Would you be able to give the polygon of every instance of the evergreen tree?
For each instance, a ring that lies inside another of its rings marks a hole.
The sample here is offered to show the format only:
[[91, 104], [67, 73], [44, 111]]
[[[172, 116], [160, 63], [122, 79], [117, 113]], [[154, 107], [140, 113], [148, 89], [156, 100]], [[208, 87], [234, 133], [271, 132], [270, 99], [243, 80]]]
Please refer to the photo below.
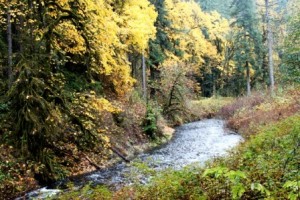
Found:
[[[251, 83], [251, 72], [253, 69], [256, 73], [260, 73], [261, 65], [262, 61], [261, 56], [263, 50], [261, 44], [262, 42], [261, 35], [257, 27], [258, 21], [256, 17], [256, 7], [254, 1], [244, 0], [235, 0], [233, 3], [233, 10], [232, 15], [235, 19], [233, 25], [238, 29], [235, 33], [235, 54], [234, 59], [236, 63], [236, 75], [239, 80], [238, 89], [241, 93], [242, 89], [246, 82], [247, 91], [247, 95], [250, 95], [251, 87], [254, 83]], [[246, 78], [245, 75], [245, 70], [246, 72]]]
[[300, 0], [291, 0], [288, 5], [289, 11], [289, 19], [287, 27], [287, 33], [285, 39], [284, 50], [282, 55], [283, 59], [283, 62], [280, 68], [282, 73], [283, 73], [283, 77], [284, 81], [291, 83], [300, 83], [300, 28], [300, 16], [299, 12], [300, 6]]
[[207, 11], [214, 11], [214, 10], [218, 12], [224, 17], [228, 19], [230, 18], [230, 5], [231, 5], [233, 0], [213, 0], [215, 1], [207, 0], [197, 0], [197, 1], [201, 6], [202, 10]]
[[167, 51], [173, 53], [178, 56], [181, 56], [182, 52], [180, 50], [176, 49], [176, 44], [180, 43], [178, 42], [180, 41], [172, 41], [169, 36], [166, 30], [171, 28], [171, 22], [167, 17], [168, 13], [165, 4], [165, 0], [150, 0], [150, 1], [155, 7], [158, 14], [157, 21], [156, 19], [155, 25], [157, 29], [156, 37], [154, 40], [150, 40], [149, 43], [149, 54], [148, 63], [150, 67], [150, 80], [152, 85], [150, 89], [150, 96], [152, 97], [154, 96], [156, 91], [155, 87], [155, 81], [160, 78], [159, 77], [159, 71], [158, 66], [164, 62], [167, 58], [167, 54], [166, 53]]

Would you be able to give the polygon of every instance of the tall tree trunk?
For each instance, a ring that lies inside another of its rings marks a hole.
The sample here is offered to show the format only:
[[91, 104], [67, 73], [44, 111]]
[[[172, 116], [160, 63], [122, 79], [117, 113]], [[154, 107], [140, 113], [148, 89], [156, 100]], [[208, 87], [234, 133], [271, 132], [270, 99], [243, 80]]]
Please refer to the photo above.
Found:
[[[268, 61], [268, 52], [264, 50], [263, 52], [263, 56], [262, 71], [262, 84], [266, 85], [266, 82], [267, 84], [269, 78], [268, 77], [269, 75], [268, 70], [269, 66]], [[266, 44], [267, 42], [267, 32], [266, 28], [264, 28], [263, 33], [263, 44]], [[264, 18], [264, 22], [265, 24], [265, 20]]]
[[146, 77], [146, 66], [144, 54], [142, 56], [142, 74], [143, 90], [143, 97], [145, 100], [146, 102], [147, 100], [147, 92]]
[[11, 18], [10, 1], [8, 1], [7, 16], [7, 34], [8, 52], [8, 64], [7, 68], [8, 82], [8, 88], [11, 88], [13, 80], [12, 65], [12, 33]]
[[268, 48], [268, 52], [269, 70], [270, 88], [271, 93], [273, 96], [274, 90], [274, 74], [273, 57], [273, 36], [270, 23], [269, 5], [269, 0], [265, 0], [266, 14], [267, 32], [267, 37], [268, 45], [267, 43]]
[[250, 70], [249, 63], [250, 62], [246, 61], [246, 68], [247, 82], [247, 96], [250, 96], [251, 95], [251, 91], [250, 78]]

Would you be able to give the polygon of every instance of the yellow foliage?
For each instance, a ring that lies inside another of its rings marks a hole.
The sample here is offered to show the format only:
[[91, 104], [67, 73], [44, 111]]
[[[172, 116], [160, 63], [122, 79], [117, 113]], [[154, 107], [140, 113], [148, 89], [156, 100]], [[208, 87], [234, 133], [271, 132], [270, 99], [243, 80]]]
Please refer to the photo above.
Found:
[[73, 102], [73, 103], [78, 105], [81, 110], [84, 111], [84, 114], [91, 118], [95, 118], [91, 116], [96, 112], [101, 112], [106, 111], [112, 113], [118, 113], [122, 111], [121, 109], [114, 105], [106, 99], [102, 97], [98, 97], [96, 96], [94, 91], [91, 91], [90, 94], [85, 94], [81, 95], [80, 93], [77, 93], [77, 97]]
[[55, 30], [60, 36], [60, 40], [56, 40], [53, 45], [57, 49], [63, 50], [64, 52], [68, 52], [72, 54], [78, 54], [83, 55], [86, 51], [86, 45], [84, 40], [74, 25], [69, 22], [63, 22], [56, 27]]
[[[166, 6], [168, 10], [168, 17], [172, 22], [172, 29], [167, 31], [174, 41], [179, 39], [180, 41], [179, 47], [184, 53], [183, 61], [189, 62], [194, 64], [194, 66], [201, 66], [204, 62], [204, 57], [208, 57], [212, 60], [216, 60], [220, 63], [223, 59], [223, 55], [218, 53], [215, 45], [214, 40], [218, 39], [224, 42], [226, 34], [229, 30], [229, 22], [225, 19], [220, 16], [217, 12], [207, 13], [203, 12], [198, 4], [194, 1], [188, 1], [166, 0]], [[205, 30], [207, 36], [203, 34]]]
[[124, 11], [120, 16], [122, 21], [121, 26], [121, 39], [128, 47], [133, 46], [134, 50], [141, 53], [148, 48], [148, 43], [149, 39], [154, 39], [155, 37], [156, 29], [154, 23], [157, 17], [157, 13], [156, 13], [153, 5], [150, 5], [149, 1], [145, 0], [138, 0], [140, 1], [132, 0], [126, 0], [124, 4]]
[[76, 99], [72, 102], [73, 104], [74, 109], [73, 107], [72, 113], [73, 113], [81, 118], [85, 129], [92, 130], [97, 130], [97, 133], [102, 134], [107, 132], [107, 130], [105, 130], [101, 127], [100, 129], [99, 124], [99, 123], [96, 122], [101, 122], [101, 116], [107, 112], [114, 114], [116, 114], [122, 112], [122, 110], [118, 107], [114, 105], [109, 101], [105, 98], [96, 96], [94, 91], [90, 91], [89, 93], [84, 93], [86, 94], [79, 93], [75, 94]]
[[98, 110], [102, 110], [107, 111], [111, 113], [117, 113], [121, 112], [121, 109], [118, 108], [112, 105], [107, 99], [103, 98], [98, 98], [94, 97], [91, 101], [90, 103], [92, 107], [93, 107]]
[[117, 94], [122, 96], [132, 89], [132, 86], [135, 81], [130, 74], [130, 66], [127, 55], [131, 50], [132, 46], [137, 52], [143, 52], [148, 46], [148, 39], [155, 37], [155, 29], [154, 24], [157, 14], [147, 0], [142, 0], [138, 1], [128, 0], [124, 1], [124, 11], [118, 14], [112, 7], [111, 1], [99, 0], [92, 1], [88, 0], [82, 0], [82, 6], [80, 6], [85, 8], [84, 12], [90, 21], [85, 25], [88, 32], [88, 37], [90, 40], [90, 45], [93, 52], [92, 65], [90, 72], [104, 78], [102, 79], [107, 83], [112, 85], [114, 90]]

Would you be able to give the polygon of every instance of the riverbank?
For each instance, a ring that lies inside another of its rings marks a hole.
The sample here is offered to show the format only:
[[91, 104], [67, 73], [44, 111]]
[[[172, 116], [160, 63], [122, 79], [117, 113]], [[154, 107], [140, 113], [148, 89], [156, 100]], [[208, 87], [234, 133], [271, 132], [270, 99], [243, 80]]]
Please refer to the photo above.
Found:
[[[174, 128], [172, 128], [167, 124], [174, 124], [172, 125], [179, 123], [168, 122], [159, 116], [157, 121], [157, 125], [158, 129], [163, 135], [155, 140], [151, 140], [145, 143], [139, 143], [138, 145], [130, 146], [126, 148], [123, 148], [122, 153], [124, 155], [126, 155], [126, 160], [130, 160], [138, 155], [138, 154], [143, 153], [167, 143], [173, 136], [174, 132]], [[211, 98], [207, 99], [202, 99], [198, 101], [194, 101], [190, 103], [190, 108], [187, 113], [189, 113], [188, 117], [182, 118], [181, 121], [184, 122], [194, 121], [200, 119], [210, 116], [211, 117], [215, 115], [219, 111], [222, 106], [226, 105], [232, 101], [232, 98]], [[107, 168], [123, 160], [119, 157], [115, 157], [115, 158], [108, 161], [110, 162], [100, 168], [102, 169]], [[86, 174], [99, 169], [95, 168], [95, 166], [91, 165], [91, 161], [85, 163], [87, 169], [81, 172]], [[120, 140], [119, 143], [123, 143]], [[44, 188], [42, 192], [45, 192]], [[95, 163], [94, 159], [92, 162]], [[51, 189], [49, 192], [52, 193]]]
[[246, 138], [246, 142], [242, 144], [231, 153], [229, 157], [216, 159], [212, 162], [207, 163], [206, 167], [202, 168], [188, 168], [178, 171], [168, 170], [158, 174], [153, 178], [151, 183], [145, 186], [137, 185], [138, 186], [124, 188], [116, 193], [112, 194], [114, 199], [205, 199], [290, 199], [294, 200], [299, 199], [300, 195], [299, 190], [300, 171], [299, 167], [300, 153], [300, 104], [299, 100], [300, 94], [299, 90], [290, 90], [273, 97], [269, 97], [264, 95], [256, 94], [249, 98], [240, 98], [231, 104], [224, 107], [219, 114], [228, 118], [228, 126], [240, 131]]
[[[54, 167], [57, 173], [51, 175], [53, 181], [62, 179], [66, 177], [75, 176], [88, 173], [96, 170], [106, 168], [113, 165], [121, 160], [129, 160], [141, 153], [149, 150], [169, 141], [172, 137], [174, 130], [170, 125], [180, 124], [177, 122], [169, 122], [163, 119], [162, 115], [154, 108], [155, 123], [152, 124], [158, 137], [154, 140], [144, 133], [144, 122], [147, 110], [146, 106], [137, 96], [133, 94], [128, 101], [122, 103], [118, 102], [103, 106], [108, 102], [98, 102], [101, 110], [91, 110], [85, 114], [93, 113], [88, 119], [89, 126], [102, 127], [96, 129], [101, 138], [105, 143], [101, 142], [95, 143], [94, 147], [81, 149], [74, 144], [74, 137], [81, 134], [76, 126], [71, 125], [68, 121], [64, 126], [65, 132], [69, 140], [62, 138], [55, 147], [59, 147], [58, 154], [53, 155], [50, 151], [49, 154], [55, 161], [54, 166], [46, 166], [40, 163], [25, 159], [26, 155], [24, 157], [20, 155], [18, 150], [13, 145], [9, 145], [9, 141], [1, 141], [0, 152], [0, 195], [1, 199], [10, 199], [19, 196], [44, 185], [50, 184], [47, 182], [38, 182], [48, 174], [47, 167]], [[203, 118], [203, 112], [200, 116], [198, 113], [188, 115], [191, 116], [180, 119], [181, 123], [194, 120], [199, 118]], [[97, 97], [93, 95], [85, 94], [90, 98], [98, 101]], [[9, 131], [10, 123], [7, 124], [2, 131]], [[0, 114], [5, 119], [5, 112]], [[76, 112], [83, 112], [83, 110], [79, 110]]]
[[[175, 129], [169, 126], [163, 118], [159, 118], [157, 122], [158, 129], [163, 135], [153, 140], [144, 136], [144, 139], [141, 141], [137, 141], [137, 138], [130, 138], [131, 142], [130, 144], [126, 143], [129, 141], [121, 141], [117, 142], [122, 145], [119, 146], [121, 156], [115, 155], [112, 157], [106, 159], [106, 161], [99, 164], [94, 161], [98, 159], [90, 159], [87, 154], [82, 158], [84, 162], [81, 162], [75, 167], [83, 170], [77, 170], [77, 172], [70, 175], [66, 180], [70, 180], [70, 183], [75, 180], [79, 177], [83, 177], [86, 174], [91, 174], [99, 170], [103, 170], [111, 168], [115, 166], [119, 163], [129, 162], [135, 158], [142, 153], [150, 151], [156, 148], [169, 142], [173, 137]], [[47, 198], [49, 194], [55, 194], [61, 190], [57, 189], [46, 189], [45, 185], [41, 185], [32, 179], [34, 182], [31, 186], [27, 188], [28, 190], [19, 195], [16, 192], [15, 197], [19, 196], [18, 199], [27, 198], [27, 194], [31, 193], [30, 196], [32, 197]], [[7, 199], [11, 199], [10, 197], [6, 196], [1, 196]], [[139, 133], [135, 133], [136, 135], [139, 134], [144, 135], [140, 131]], [[111, 151], [110, 154], [114, 154]], [[69, 183], [63, 181], [67, 184]], [[63, 185], [64, 188], [66, 185]], [[40, 197], [40, 193], [42, 194]]]
[[153, 178], [151, 183], [145, 186], [137, 185], [138, 186], [124, 188], [113, 195], [113, 199], [182, 199], [262, 199], [266, 198], [271, 199], [295, 199], [299, 198], [299, 181], [300, 179], [298, 162], [300, 158], [299, 146], [300, 136], [300, 116], [296, 115], [277, 123], [271, 124], [261, 129], [259, 133], [235, 150], [229, 157], [216, 159], [214, 162], [209, 162], [205, 168], [188, 168], [178, 171], [168, 170], [158, 174]]
[[[134, 94], [128, 97], [127, 101], [121, 102], [113, 101], [109, 102], [104, 100], [94, 94], [87, 93], [79, 97], [81, 101], [69, 106], [73, 108], [78, 107], [73, 112], [80, 117], [72, 119], [76, 122], [71, 122], [62, 116], [60, 122], [57, 126], [62, 130], [62, 135], [49, 146], [46, 147], [45, 163], [50, 162], [49, 165], [36, 161], [26, 153], [22, 154], [20, 150], [16, 148], [11, 138], [5, 134], [11, 133], [13, 129], [13, 121], [8, 121], [10, 112], [0, 112], [0, 119], [6, 122], [0, 131], [1, 138], [0, 142], [0, 199], [12, 199], [44, 185], [72, 176], [76, 176], [111, 166], [115, 163], [121, 160], [130, 160], [138, 154], [169, 140], [173, 133], [173, 129], [168, 127], [166, 122], [161, 116], [157, 120], [157, 132], [163, 132], [165, 135], [159, 139], [154, 140], [144, 133], [144, 128], [143, 123], [147, 110], [145, 103]], [[56, 172], [54, 174], [49, 171], [49, 167]], [[95, 139], [87, 138], [92, 135]]]
[[233, 127], [237, 130], [241, 130], [241, 134], [246, 137], [246, 142], [231, 152], [230, 156], [216, 159], [212, 162], [207, 163], [206, 167], [202, 168], [192, 166], [179, 171], [167, 170], [156, 174], [150, 183], [146, 185], [137, 185], [126, 187], [116, 192], [112, 192], [102, 187], [86, 186], [83, 191], [88, 191], [90, 192], [74, 191], [59, 198], [62, 199], [68, 199], [64, 197], [71, 197], [75, 199], [85, 198], [94, 199], [135, 199], [228, 199], [276, 199], [280, 198], [287, 199], [295, 199], [299, 198], [299, 182], [300, 178], [299, 167], [300, 153], [299, 151], [300, 135], [299, 90], [291, 90], [271, 98], [264, 95], [259, 96], [259, 94], [249, 98], [240, 98], [231, 104], [224, 107], [219, 114], [223, 116], [228, 112], [228, 126]]
[[[214, 116], [221, 116], [228, 119], [228, 127], [232, 128], [240, 133], [246, 138], [250, 138], [250, 135], [254, 135], [269, 122], [275, 122], [280, 121], [299, 112], [299, 99], [300, 95], [298, 90], [291, 90], [272, 98], [268, 97], [267, 95], [259, 94], [255, 94], [249, 98], [239, 98], [234, 101], [230, 98], [217, 98], [203, 99], [199, 101], [192, 101], [189, 106], [191, 111], [189, 117], [185, 116], [177, 122], [171, 124], [176, 124]], [[124, 145], [124, 148], [119, 148], [122, 155], [129, 159], [142, 152], [153, 148], [163, 142], [167, 142], [172, 136], [174, 130], [168, 126], [166, 121], [161, 118], [156, 122], [160, 132], [167, 137], [160, 137], [164, 140], [159, 142], [154, 142], [145, 135], [143, 136], [141, 129], [126, 129], [129, 130], [140, 130], [132, 135], [132, 133], [128, 132], [126, 138], [130, 138], [131, 141], [118, 141], [118, 144]], [[89, 154], [88, 155], [89, 161], [84, 157], [80, 158], [84, 161], [84, 165], [81, 165], [81, 173], [91, 172], [97, 169], [92, 163], [96, 163], [99, 166], [97, 159]], [[102, 165], [104, 168], [112, 165], [121, 159], [119, 156], [114, 155], [114, 161], [112, 158], [110, 163], [106, 165]], [[141, 140], [136, 140], [137, 142], [133, 143], [131, 137], [136, 137], [141, 139], [140, 136], [145, 138]], [[110, 196], [113, 195], [122, 198], [123, 190], [120, 193], [113, 194], [109, 192]], [[134, 107], [131, 111], [127, 111], [127, 117], [124, 119], [128, 118], [128, 113], [132, 113], [132, 116], [137, 107]], [[144, 108], [144, 114], [135, 115], [135, 118], [129, 117], [132, 119], [138, 119], [138, 116], [142, 116], [146, 113]], [[131, 126], [142, 120], [136, 120], [138, 121], [131, 122], [129, 126]], [[101, 186], [101, 191], [110, 191], [102, 187]], [[198, 169], [197, 175], [198, 174], [204, 169]], [[186, 180], [182, 174], [183, 179], [179, 179], [182, 181]], [[118, 139], [118, 135], [111, 135]], [[94, 197], [99, 198], [100, 193]], [[142, 109], [142, 106], [135, 105]], [[133, 198], [136, 195], [134, 191]], [[90, 186], [86, 186], [91, 190]], [[28, 176], [33, 181], [32, 177]], [[77, 192], [74, 190], [73, 194]], [[114, 130], [112, 133], [116, 133]], [[129, 188], [131, 191], [133, 188]]]
[[[86, 190], [89, 186], [89, 181], [91, 185], [104, 185], [114, 191], [129, 185], [141, 183], [145, 184], [156, 174], [169, 168], [179, 170], [191, 164], [195, 164], [195, 166], [203, 166], [206, 161], [216, 157], [225, 156], [227, 151], [237, 145], [243, 140], [241, 136], [236, 134], [233, 134], [224, 128], [225, 121], [218, 119], [207, 119], [199, 121], [185, 124], [176, 128], [176, 133], [173, 139], [169, 143], [149, 152], [143, 153], [139, 155], [130, 164], [120, 163], [111, 168], [94, 172], [81, 177], [74, 182], [76, 186], [67, 190], [61, 190], [62, 196], [58, 197], [59, 199], [90, 198], [80, 195], [85, 192], [77, 189], [84, 187]], [[41, 195], [44, 196], [55, 193], [55, 190], [43, 190]], [[99, 194], [96, 198], [102, 198], [103, 194]]]

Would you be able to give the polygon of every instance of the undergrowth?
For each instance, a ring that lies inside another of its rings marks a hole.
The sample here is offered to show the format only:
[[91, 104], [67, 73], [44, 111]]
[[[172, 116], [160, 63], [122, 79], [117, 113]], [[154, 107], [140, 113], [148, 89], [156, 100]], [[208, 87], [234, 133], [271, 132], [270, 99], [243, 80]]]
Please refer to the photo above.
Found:
[[164, 171], [155, 173], [150, 183], [146, 185], [142, 185], [137, 182], [135, 185], [122, 188], [121, 190], [115, 192], [111, 192], [113, 199], [121, 200], [126, 199], [142, 199], [146, 200], [155, 199], [241, 199], [283, 199], [296, 200], [300, 198], [300, 168], [299, 164], [300, 156], [300, 129], [299, 100], [300, 93], [296, 90], [291, 90], [271, 98], [260, 94], [256, 94], [249, 98], [240, 98], [235, 101], [227, 99], [222, 103], [223, 109], [220, 110], [221, 105], [210, 101], [212, 99], [193, 102], [194, 105], [199, 105], [198, 110], [194, 107], [193, 111], [198, 114], [201, 111], [207, 113], [204, 108], [212, 105], [216, 105], [213, 110], [229, 120], [229, 125], [237, 130], [243, 130], [243, 134], [247, 136], [247, 140], [230, 153], [228, 157], [216, 159], [207, 163], [205, 168], [194, 166], [189, 166], [179, 171], [168, 169]]
[[105, 187], [100, 185], [96, 186], [92, 186], [91, 184], [88, 184], [83, 187], [79, 189], [71, 185], [68, 187], [70, 188], [63, 196], [57, 197], [61, 200], [71, 200], [69, 199], [76, 200], [108, 200], [112, 199], [112, 193]]
[[114, 199], [288, 199], [295, 200], [299, 198], [300, 190], [299, 184], [300, 176], [299, 170], [300, 150], [300, 116], [296, 115], [278, 123], [270, 125], [260, 130], [259, 134], [240, 146], [230, 157], [218, 159], [208, 165], [206, 171], [202, 168], [186, 168], [180, 171], [174, 171], [170, 170], [157, 174], [149, 185], [124, 188], [115, 194]]
[[232, 103], [234, 99], [229, 97], [212, 97], [210, 98], [203, 98], [198, 100], [192, 101], [188, 104], [189, 113], [193, 116], [194, 120], [197, 120], [205, 118], [211, 118], [216, 116], [224, 106], [225, 106]]
[[223, 107], [218, 114], [222, 117], [228, 120], [228, 127], [235, 130], [241, 134], [246, 137], [257, 132], [260, 126], [266, 125], [270, 123], [279, 121], [300, 112], [300, 91], [298, 87], [294, 89], [287, 90], [276, 93], [278, 94], [272, 97], [261, 93], [256, 93], [249, 97], [241, 97], [229, 104]]

